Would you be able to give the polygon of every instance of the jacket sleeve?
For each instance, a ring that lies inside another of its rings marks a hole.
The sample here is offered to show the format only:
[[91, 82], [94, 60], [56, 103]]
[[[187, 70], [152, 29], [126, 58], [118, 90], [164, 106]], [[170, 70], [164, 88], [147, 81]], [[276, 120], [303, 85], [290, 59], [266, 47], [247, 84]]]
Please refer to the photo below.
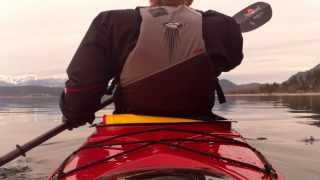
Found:
[[240, 65], [243, 59], [243, 39], [239, 24], [237, 24], [235, 20], [231, 19], [227, 24], [227, 29], [226, 40], [224, 46], [224, 52], [225, 62], [226, 63], [221, 66], [221, 70], [222, 72], [226, 72], [231, 70]]
[[106, 13], [101, 13], [95, 18], [75, 54], [67, 70], [68, 77], [68, 81], [66, 82], [65, 93], [63, 101], [63, 113], [67, 118], [75, 120], [86, 118], [94, 118], [94, 114], [97, 108], [100, 104], [100, 100], [104, 93], [109, 81], [114, 75], [113, 68], [115, 64], [112, 59], [111, 48], [111, 40], [110, 36], [111, 32], [111, 26], [108, 22], [109, 15]]
[[208, 52], [217, 71], [217, 76], [221, 74], [221, 72], [227, 72], [233, 69], [241, 63], [243, 58], [243, 40], [239, 24], [232, 18], [218, 12], [210, 10], [204, 13], [204, 35]]

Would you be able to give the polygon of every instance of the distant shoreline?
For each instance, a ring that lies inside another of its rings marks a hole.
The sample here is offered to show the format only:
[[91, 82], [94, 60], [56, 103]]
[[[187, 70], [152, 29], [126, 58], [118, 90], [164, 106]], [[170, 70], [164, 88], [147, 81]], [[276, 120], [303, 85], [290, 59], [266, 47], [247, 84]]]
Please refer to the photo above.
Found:
[[315, 92], [313, 93], [254, 93], [250, 94], [240, 93], [228, 94], [227, 92], [226, 96], [232, 97], [233, 96], [320, 96], [320, 92]]

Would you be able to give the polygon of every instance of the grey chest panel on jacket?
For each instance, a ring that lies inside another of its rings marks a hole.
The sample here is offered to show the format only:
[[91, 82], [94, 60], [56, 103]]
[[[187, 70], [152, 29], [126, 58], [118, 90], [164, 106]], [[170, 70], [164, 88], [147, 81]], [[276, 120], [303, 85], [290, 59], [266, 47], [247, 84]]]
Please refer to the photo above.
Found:
[[201, 54], [206, 53], [205, 44], [203, 38], [202, 14], [186, 6], [179, 6], [177, 7], [155, 7], [141, 8], [140, 12], [142, 19], [140, 34], [136, 46], [129, 55], [124, 65], [120, 78], [120, 85], [124, 87], [145, 79], [149, 77], [163, 72], [171, 68], [189, 60]]

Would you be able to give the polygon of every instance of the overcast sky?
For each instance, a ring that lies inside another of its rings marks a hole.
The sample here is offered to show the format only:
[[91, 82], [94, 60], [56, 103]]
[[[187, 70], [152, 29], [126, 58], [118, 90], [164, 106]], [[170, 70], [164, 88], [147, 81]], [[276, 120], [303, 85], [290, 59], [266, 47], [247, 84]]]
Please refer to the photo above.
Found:
[[[33, 74], [41, 76], [58, 75], [64, 74], [66, 68], [93, 18], [101, 11], [123, 8], [131, 8], [146, 5], [147, 0], [53, 0], [0, 0], [0, 75], [13, 76], [28, 74]], [[301, 1], [283, 0], [267, 0], [274, 8], [274, 18], [262, 28], [244, 35], [245, 41], [245, 58], [242, 65], [232, 72], [226, 73], [222, 76], [239, 83], [258, 82], [280, 82], [285, 80], [291, 75], [299, 71], [307, 70], [320, 63], [320, 0], [305, 0]], [[249, 0], [236, 1], [232, 0], [195, 0], [193, 7], [200, 9], [214, 9], [229, 15], [232, 15], [255, 1]]]

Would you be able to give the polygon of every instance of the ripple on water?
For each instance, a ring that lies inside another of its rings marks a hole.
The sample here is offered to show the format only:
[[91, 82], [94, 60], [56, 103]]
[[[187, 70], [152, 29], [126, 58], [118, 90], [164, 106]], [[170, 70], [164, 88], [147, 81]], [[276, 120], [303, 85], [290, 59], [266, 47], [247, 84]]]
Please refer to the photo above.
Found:
[[7, 180], [36, 180], [45, 179], [48, 178], [44, 175], [37, 174], [33, 174], [33, 170], [32, 169], [28, 164], [30, 164], [31, 160], [30, 158], [21, 158], [5, 167], [1, 168], [0, 169], [0, 180], [4, 179]]
[[32, 171], [30, 167], [26, 166], [15, 166], [17, 167], [0, 168], [0, 179], [14, 179], [18, 180], [27, 179], [32, 179], [28, 177], [27, 173]]

